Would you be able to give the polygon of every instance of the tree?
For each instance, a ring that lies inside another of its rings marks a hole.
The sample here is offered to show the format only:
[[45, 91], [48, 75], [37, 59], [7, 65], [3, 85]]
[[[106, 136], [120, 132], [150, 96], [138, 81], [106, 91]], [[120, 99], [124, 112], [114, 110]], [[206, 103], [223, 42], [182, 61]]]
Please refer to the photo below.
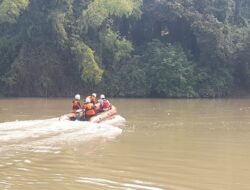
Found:
[[143, 61], [147, 66], [146, 72], [147, 84], [149, 85], [151, 92], [151, 96], [164, 97], [193, 97], [197, 96], [194, 89], [194, 70], [193, 65], [187, 58], [181, 47], [175, 47], [171, 45], [165, 45], [161, 43], [161, 42], [157, 40], [153, 40], [153, 41], [147, 44], [146, 52], [144, 56]]
[[15, 23], [22, 12], [27, 8], [29, 4], [29, 0], [10, 0], [12, 1], [7, 0], [4, 0], [0, 1], [0, 24], [3, 23], [7, 22], [8, 23]]

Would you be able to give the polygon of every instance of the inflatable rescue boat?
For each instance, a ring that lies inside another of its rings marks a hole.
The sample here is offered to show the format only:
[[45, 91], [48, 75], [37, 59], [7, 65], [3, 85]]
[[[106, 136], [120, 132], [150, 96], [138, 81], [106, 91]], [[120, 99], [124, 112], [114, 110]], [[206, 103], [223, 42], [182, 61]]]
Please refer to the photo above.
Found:
[[[91, 117], [88, 121], [94, 123], [100, 123], [100, 122], [113, 119], [116, 115], [117, 113], [117, 109], [112, 105], [110, 109], [106, 111], [97, 111], [99, 110], [99, 106], [98, 104], [96, 105], [97, 113], [96, 115]], [[73, 121], [77, 120], [82, 121], [87, 121], [83, 119], [81, 119], [83, 118], [78, 116], [82, 114], [82, 110], [80, 110], [75, 113], [71, 113], [64, 115], [59, 118], [59, 120], [69, 120]]]
[[96, 115], [91, 117], [89, 121], [93, 123], [99, 123], [103, 121], [113, 119], [117, 112], [116, 108], [113, 106], [112, 105], [111, 109], [106, 111], [100, 112]]

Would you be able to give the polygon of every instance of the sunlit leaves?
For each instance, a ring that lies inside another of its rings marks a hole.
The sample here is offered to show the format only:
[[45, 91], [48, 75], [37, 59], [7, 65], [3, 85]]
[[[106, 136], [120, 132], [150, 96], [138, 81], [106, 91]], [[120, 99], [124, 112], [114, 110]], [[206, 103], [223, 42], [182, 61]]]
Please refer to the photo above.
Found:
[[3, 23], [7, 22], [10, 23], [15, 23], [16, 21], [16, 20], [22, 12], [23, 11], [27, 8], [29, 4], [29, 0], [3, 0], [0, 5], [0, 24]]
[[65, 13], [61, 12], [56, 12], [55, 10], [55, 12], [51, 14], [52, 28], [57, 37], [57, 40], [62, 43], [64, 43], [67, 39], [68, 41], [68, 35], [66, 31], [65, 30], [64, 23], [65, 25]]
[[107, 29], [107, 30], [100, 34], [100, 39], [102, 44], [107, 51], [106, 53], [110, 56], [112, 57], [110, 61], [112, 61], [114, 65], [115, 64], [119, 64], [120, 62], [121, 61], [127, 59], [131, 56], [131, 51], [132, 53], [133, 49], [131, 42], [125, 39], [120, 37], [117, 33], [109, 29]]
[[80, 64], [81, 67], [83, 71], [81, 77], [84, 81], [89, 82], [92, 84], [96, 84], [100, 82], [102, 78], [103, 70], [100, 69], [96, 61], [95, 60], [94, 53], [92, 49], [88, 47], [84, 47], [83, 57], [82, 64]]
[[77, 62], [79, 63], [79, 67], [81, 75], [81, 79], [85, 82], [87, 82], [91, 84], [96, 84], [100, 82], [102, 77], [103, 72], [104, 71], [100, 69], [95, 59], [94, 55], [94, 51], [85, 44], [82, 42], [78, 42], [71, 48], [72, 50], [72, 51], [75, 55]]
[[87, 20], [90, 26], [94, 26], [98, 27], [99, 26], [110, 16], [118, 16], [116, 17], [127, 16], [127, 17], [135, 13], [139, 13], [138, 9], [140, 8], [142, 1], [140, 0], [96, 0], [90, 4], [86, 13]]

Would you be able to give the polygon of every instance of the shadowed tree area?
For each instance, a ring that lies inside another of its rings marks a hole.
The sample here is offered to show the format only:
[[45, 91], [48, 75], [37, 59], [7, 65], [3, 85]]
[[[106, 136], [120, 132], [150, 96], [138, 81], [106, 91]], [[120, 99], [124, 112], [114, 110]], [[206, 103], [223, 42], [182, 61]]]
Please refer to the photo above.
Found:
[[85, 93], [91, 90], [102, 92], [110, 96], [125, 97], [221, 97], [230, 96], [235, 91], [248, 91], [250, 86], [250, 70], [249, 66], [250, 50], [249, 24], [250, 18], [250, 0], [111, 0], [6, 0], [0, 0], [0, 91], [1, 95], [24, 96], [70, 96], [76, 92]]

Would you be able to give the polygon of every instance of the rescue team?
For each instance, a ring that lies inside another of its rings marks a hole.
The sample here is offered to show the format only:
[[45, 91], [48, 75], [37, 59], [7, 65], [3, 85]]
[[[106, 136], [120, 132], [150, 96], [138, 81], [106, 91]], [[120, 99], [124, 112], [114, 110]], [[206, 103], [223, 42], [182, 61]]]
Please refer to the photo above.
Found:
[[98, 113], [110, 110], [112, 107], [112, 106], [109, 101], [105, 98], [105, 95], [103, 94], [100, 95], [100, 98], [97, 102], [96, 95], [97, 97], [96, 93], [92, 93], [92, 95], [91, 96], [87, 96], [82, 106], [81, 105], [80, 101], [81, 99], [80, 94], [76, 94], [74, 99], [72, 102], [72, 117], [69, 119], [74, 120], [87, 121], [93, 116], [94, 116]]

